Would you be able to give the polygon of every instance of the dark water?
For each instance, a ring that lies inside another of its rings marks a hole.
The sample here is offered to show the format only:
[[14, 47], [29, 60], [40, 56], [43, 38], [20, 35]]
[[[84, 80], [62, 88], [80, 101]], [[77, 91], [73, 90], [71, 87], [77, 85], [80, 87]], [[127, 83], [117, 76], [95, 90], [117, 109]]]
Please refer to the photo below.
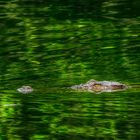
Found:
[[[0, 90], [0, 137], [1, 140], [62, 140], [103, 140], [138, 140], [140, 137], [140, 95], [139, 83], [140, 79], [140, 56], [140, 1], [120, 0], [104, 1], [98, 0], [81, 0], [77, 1], [73, 0], [64, 1], [56, 0], [6, 0], [1, 0], [0, 3]], [[132, 88], [120, 92], [96, 94], [85, 92], [74, 92], [64, 88], [67, 87], [86, 82], [91, 79], [118, 81], [132, 86]], [[35, 89], [33, 93], [27, 94], [20, 94], [15, 90], [23, 85], [30, 85]]]

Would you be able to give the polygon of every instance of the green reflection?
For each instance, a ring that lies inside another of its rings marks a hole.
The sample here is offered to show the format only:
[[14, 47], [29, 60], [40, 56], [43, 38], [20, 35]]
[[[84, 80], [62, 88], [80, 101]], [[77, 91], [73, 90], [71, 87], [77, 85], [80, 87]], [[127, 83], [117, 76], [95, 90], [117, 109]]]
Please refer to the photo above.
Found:
[[[33, 140], [44, 139], [57, 140], [68, 139], [72, 140], [115, 139], [129, 139], [127, 140], [139, 139], [140, 134], [139, 131], [139, 90], [139, 64], [140, 60], [139, 53], [140, 20], [139, 11], [139, 0], [131, 1], [128, 0], [98, 1], [83, 0], [77, 1], [72, 0], [68, 1], [50, 0], [46, 1], [16, 0], [1, 0], [0, 5], [1, 21], [0, 25], [1, 29], [0, 66], [0, 139], [19, 140], [23, 139], [27, 140], [29, 139]], [[138, 88], [132, 88], [126, 91], [116, 93], [102, 94], [80, 93], [72, 92], [64, 88], [69, 86], [86, 82], [90, 79], [120, 81], [129, 85], [136, 86]], [[31, 85], [36, 90], [31, 94], [22, 95], [15, 90], [23, 85]]]

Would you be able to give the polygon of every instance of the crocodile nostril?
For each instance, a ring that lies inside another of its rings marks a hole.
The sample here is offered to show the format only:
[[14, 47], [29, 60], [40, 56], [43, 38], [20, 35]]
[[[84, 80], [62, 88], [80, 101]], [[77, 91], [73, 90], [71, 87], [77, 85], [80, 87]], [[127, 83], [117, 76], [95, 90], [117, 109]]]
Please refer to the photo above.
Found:
[[23, 93], [31, 93], [33, 90], [34, 89], [30, 86], [22, 86], [22, 87], [17, 89], [18, 92]]

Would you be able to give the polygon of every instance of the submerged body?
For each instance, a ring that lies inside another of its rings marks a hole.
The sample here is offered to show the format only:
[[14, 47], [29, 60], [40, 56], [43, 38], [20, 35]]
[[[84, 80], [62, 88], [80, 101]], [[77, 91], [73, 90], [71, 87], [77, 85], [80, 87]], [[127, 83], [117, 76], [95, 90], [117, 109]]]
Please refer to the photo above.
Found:
[[121, 90], [123, 90], [127, 88], [127, 86], [123, 84], [118, 82], [108, 81], [101, 81], [92, 80], [88, 81], [88, 82], [84, 84], [76, 85], [72, 86], [71, 88], [75, 90], [80, 90], [94, 92], [111, 92]]

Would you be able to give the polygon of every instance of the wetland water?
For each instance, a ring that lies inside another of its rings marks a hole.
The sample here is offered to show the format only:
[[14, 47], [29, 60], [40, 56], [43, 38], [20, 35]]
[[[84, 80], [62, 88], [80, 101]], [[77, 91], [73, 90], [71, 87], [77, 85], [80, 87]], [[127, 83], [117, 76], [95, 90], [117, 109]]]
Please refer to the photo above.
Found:
[[[98, 139], [113, 140], [138, 140], [140, 137], [140, 91], [139, 87], [140, 75], [140, 68], [139, 64], [140, 60], [140, 4], [139, 0], [132, 1], [126, 0], [99, 1], [83, 0], [76, 1], [72, 0], [67, 1], [53, 0], [41, 0], [37, 1], [31, 0], [1, 0], [0, 5], [0, 40], [0, 103], [0, 139], [3, 140], [90, 140]], [[96, 94], [88, 92], [73, 91], [66, 89], [68, 87], [89, 81], [90, 79], [113, 81], [121, 82], [127, 85], [132, 85], [132, 88], [122, 91], [117, 92]], [[17, 89], [24, 85], [28, 85], [34, 88], [33, 92], [29, 94], [18, 93]]]

